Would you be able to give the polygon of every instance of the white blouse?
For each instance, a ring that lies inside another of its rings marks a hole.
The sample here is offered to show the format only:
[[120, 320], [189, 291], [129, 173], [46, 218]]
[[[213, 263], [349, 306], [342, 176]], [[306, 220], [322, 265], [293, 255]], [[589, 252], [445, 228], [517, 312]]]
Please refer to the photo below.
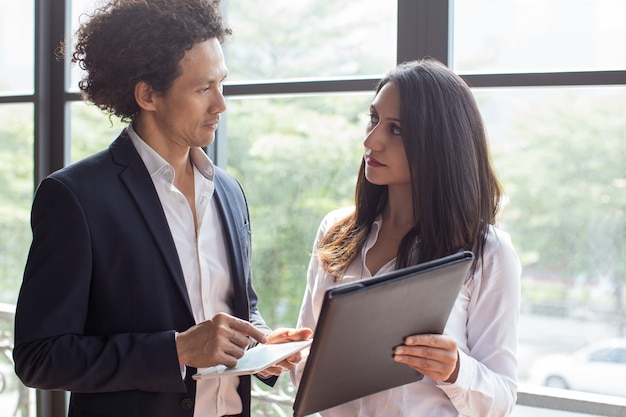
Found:
[[[420, 381], [371, 395], [321, 412], [322, 417], [335, 417], [404, 416], [419, 417], [474, 416], [478, 417], [505, 416], [510, 414], [516, 401], [517, 391], [517, 359], [516, 355], [520, 300], [520, 286], [521, 266], [508, 234], [491, 225], [488, 232], [482, 260], [478, 258], [476, 271], [464, 284], [454, 305], [444, 332], [454, 337], [459, 345], [460, 365], [459, 373], [455, 383], [436, 382], [426, 377]], [[375, 222], [361, 254], [348, 268], [344, 276], [336, 283], [329, 274], [320, 267], [315, 253], [320, 239], [332, 225], [352, 212], [354, 208], [344, 208], [329, 213], [320, 224], [308, 270], [307, 284], [297, 326], [315, 329], [325, 291], [332, 286], [371, 277], [365, 263], [366, 252], [375, 244], [382, 221], [380, 218]], [[291, 374], [294, 384], [298, 386], [306, 361], [306, 352], [303, 359], [294, 369]], [[395, 258], [378, 271], [376, 275], [391, 271], [395, 268]]]

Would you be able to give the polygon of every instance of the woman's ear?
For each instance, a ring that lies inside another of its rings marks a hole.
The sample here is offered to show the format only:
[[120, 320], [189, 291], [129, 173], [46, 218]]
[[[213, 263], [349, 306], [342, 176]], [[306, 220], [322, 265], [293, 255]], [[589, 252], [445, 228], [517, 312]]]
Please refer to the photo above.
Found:
[[155, 92], [149, 84], [144, 81], [140, 81], [136, 83], [134, 90], [135, 99], [138, 105], [142, 110], [149, 111], [153, 111], [155, 107]]

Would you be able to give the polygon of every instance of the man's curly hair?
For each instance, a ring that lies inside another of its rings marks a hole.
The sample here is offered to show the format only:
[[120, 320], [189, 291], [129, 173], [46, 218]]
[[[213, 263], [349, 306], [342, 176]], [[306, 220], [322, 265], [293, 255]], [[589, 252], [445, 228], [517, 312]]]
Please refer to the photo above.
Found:
[[89, 20], [78, 29], [76, 49], [72, 55], [72, 62], [77, 64], [88, 74], [78, 83], [85, 99], [92, 102], [104, 111], [119, 117], [124, 121], [131, 121], [139, 109], [134, 97], [134, 89], [137, 82], [144, 81], [156, 91], [166, 93], [180, 73], [179, 63], [185, 54], [195, 44], [215, 37], [221, 44], [232, 31], [223, 25], [217, 0], [112, 0], [89, 16]]

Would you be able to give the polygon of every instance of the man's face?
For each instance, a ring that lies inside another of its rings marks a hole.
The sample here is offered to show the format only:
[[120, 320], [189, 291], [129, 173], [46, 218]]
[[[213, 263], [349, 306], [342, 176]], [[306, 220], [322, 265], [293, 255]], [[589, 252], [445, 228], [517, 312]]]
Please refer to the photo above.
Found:
[[185, 147], [198, 147], [207, 146], [213, 142], [220, 118], [220, 114], [226, 110], [225, 100], [223, 94], [223, 81], [226, 77], [227, 71], [221, 46], [217, 39], [213, 38], [196, 44], [185, 54], [180, 63], [181, 74], [175, 81], [167, 93], [156, 98], [156, 123], [162, 138], [168, 142]]

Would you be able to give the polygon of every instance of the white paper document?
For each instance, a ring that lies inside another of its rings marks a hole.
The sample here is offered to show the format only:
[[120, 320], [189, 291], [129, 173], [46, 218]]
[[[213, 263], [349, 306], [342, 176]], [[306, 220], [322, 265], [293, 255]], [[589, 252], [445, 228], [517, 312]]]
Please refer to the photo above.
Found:
[[305, 348], [311, 345], [312, 339], [304, 341], [300, 341], [272, 344], [260, 344], [246, 351], [243, 357], [239, 359], [236, 367], [227, 367], [223, 365], [199, 369], [197, 374], [193, 375], [193, 379], [213, 378], [227, 376], [247, 375], [257, 373], [283, 360]]

